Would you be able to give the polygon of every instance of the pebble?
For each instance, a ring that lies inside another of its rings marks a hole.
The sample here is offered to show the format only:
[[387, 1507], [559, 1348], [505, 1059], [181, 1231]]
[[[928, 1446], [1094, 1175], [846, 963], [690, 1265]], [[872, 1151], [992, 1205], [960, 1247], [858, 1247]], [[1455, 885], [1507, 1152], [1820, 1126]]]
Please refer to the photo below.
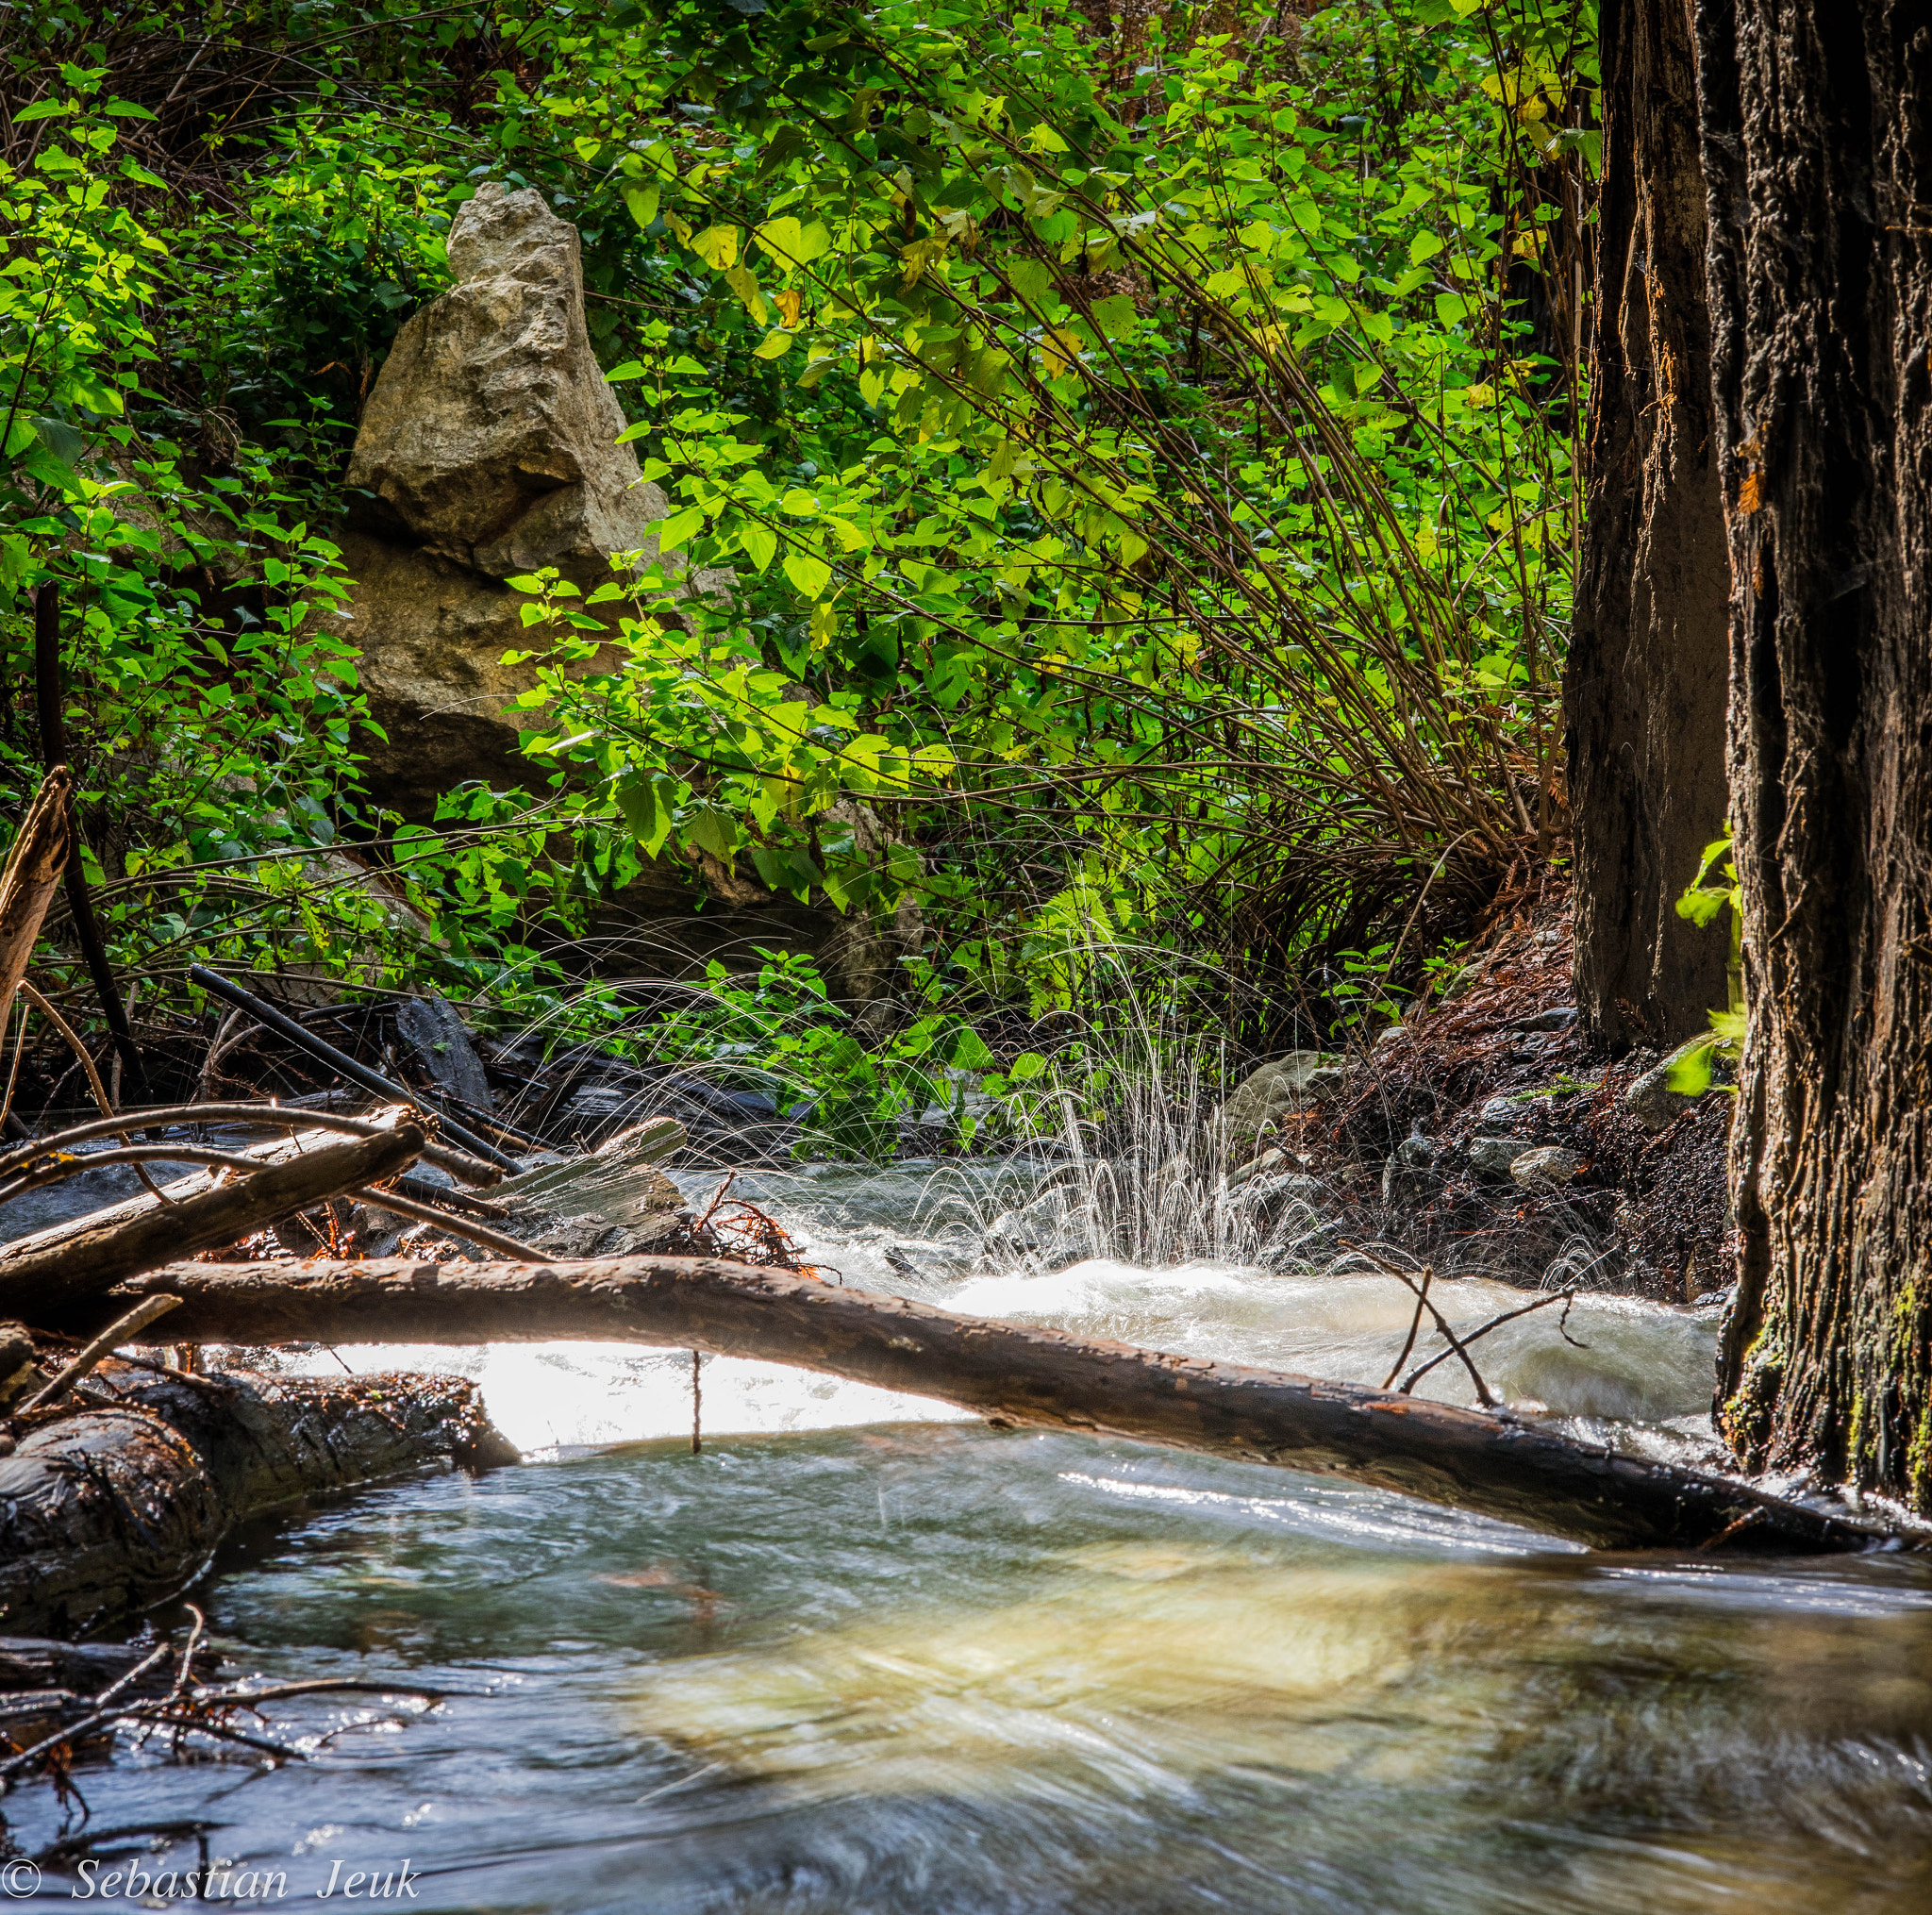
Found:
[[1560, 1183], [1572, 1181], [1581, 1170], [1584, 1160], [1577, 1152], [1555, 1145], [1530, 1149], [1513, 1160], [1508, 1172], [1515, 1183], [1525, 1184], [1541, 1181]]
[[1507, 1137], [1483, 1137], [1473, 1140], [1468, 1146], [1468, 1161], [1480, 1174], [1497, 1177], [1509, 1176], [1517, 1159], [1538, 1149], [1532, 1139]]

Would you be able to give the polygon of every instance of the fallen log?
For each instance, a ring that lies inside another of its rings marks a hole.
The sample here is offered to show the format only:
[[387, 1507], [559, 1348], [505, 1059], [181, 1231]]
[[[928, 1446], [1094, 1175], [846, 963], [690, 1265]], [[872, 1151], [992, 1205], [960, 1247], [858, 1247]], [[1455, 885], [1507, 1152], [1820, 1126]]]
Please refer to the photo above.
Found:
[[225, 1376], [182, 1379], [121, 1366], [95, 1380], [115, 1401], [31, 1431], [0, 1464], [0, 1628], [36, 1634], [80, 1634], [159, 1603], [192, 1583], [230, 1528], [245, 1518], [310, 1495], [350, 1489], [434, 1468], [484, 1467], [515, 1459], [517, 1454], [488, 1424], [471, 1383], [459, 1378], [381, 1376], [326, 1379]]
[[[175, 1257], [226, 1246], [252, 1232], [327, 1199], [397, 1174], [417, 1159], [425, 1144], [424, 1132], [413, 1124], [402, 1124], [375, 1137], [322, 1146], [243, 1179], [169, 1206], [147, 1209], [125, 1221], [79, 1231], [48, 1247], [0, 1256], [0, 1313], [14, 1314], [42, 1328], [96, 1298], [116, 1282]], [[101, 1327], [101, 1311], [92, 1312], [88, 1334]]]
[[1873, 1536], [1828, 1514], [1772, 1497], [1749, 1486], [1581, 1443], [1507, 1412], [1477, 1412], [1395, 1393], [952, 1313], [924, 1304], [716, 1259], [641, 1257], [569, 1263], [444, 1265], [398, 1259], [273, 1265], [174, 1265], [120, 1287], [110, 1307], [165, 1292], [183, 1299], [167, 1320], [169, 1337], [200, 1343], [484, 1342], [573, 1339], [631, 1341], [792, 1364], [963, 1406], [1000, 1424], [1079, 1431], [1340, 1476], [1599, 1546], [1805, 1553], [1864, 1548]]

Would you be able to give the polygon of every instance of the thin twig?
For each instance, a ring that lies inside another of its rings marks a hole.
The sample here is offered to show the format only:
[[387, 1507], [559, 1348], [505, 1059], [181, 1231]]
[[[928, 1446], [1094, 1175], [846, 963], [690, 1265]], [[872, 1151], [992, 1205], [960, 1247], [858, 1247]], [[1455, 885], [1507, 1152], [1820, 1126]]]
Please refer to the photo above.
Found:
[[[1560, 1301], [1565, 1304], [1565, 1321], [1569, 1305], [1574, 1302], [1575, 1291], [1572, 1289], [1548, 1294], [1526, 1306], [1495, 1317], [1466, 1335], [1455, 1346], [1456, 1354], [1462, 1355], [1465, 1364], [1471, 1362], [1462, 1347], [1478, 1340], [1499, 1326]], [[1403, 1393], [1409, 1393], [1418, 1381], [1452, 1353], [1446, 1350], [1421, 1366], [1402, 1383]], [[1565, 1332], [1565, 1341], [1574, 1342]]]

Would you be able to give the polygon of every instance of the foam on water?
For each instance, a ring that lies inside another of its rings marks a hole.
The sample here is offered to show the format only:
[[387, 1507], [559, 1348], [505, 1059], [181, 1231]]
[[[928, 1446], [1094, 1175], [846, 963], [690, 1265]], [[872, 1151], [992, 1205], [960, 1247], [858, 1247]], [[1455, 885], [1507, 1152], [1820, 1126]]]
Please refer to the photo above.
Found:
[[[1278, 1273], [1212, 1260], [1147, 1269], [1108, 1257], [1089, 1257], [1056, 1271], [972, 1271], [970, 1247], [957, 1235], [930, 1235], [930, 1174], [913, 1170], [767, 1177], [761, 1194], [808, 1258], [855, 1287], [917, 1299], [953, 1311], [1024, 1323], [1163, 1350], [1376, 1386], [1385, 1379], [1407, 1334], [1415, 1301], [1399, 1282], [1374, 1271]], [[497, 1427], [527, 1452], [675, 1436], [691, 1430], [691, 1355], [624, 1344], [564, 1342], [460, 1349], [423, 1346], [348, 1347], [291, 1359], [299, 1374], [421, 1370], [465, 1374], [476, 1381]], [[1481, 1372], [1498, 1393], [1571, 1417], [1655, 1425], [1707, 1417], [1715, 1331], [1712, 1317], [1626, 1299], [1582, 1297], [1564, 1318], [1560, 1305], [1504, 1326], [1479, 1343]], [[709, 1357], [702, 1360], [702, 1424], [708, 1434], [766, 1435], [908, 1421], [956, 1421], [969, 1414], [938, 1401], [770, 1364]], [[1517, 1288], [1469, 1276], [1436, 1286], [1434, 1300], [1460, 1332], [1533, 1300]], [[1452, 1358], [1423, 1379], [1418, 1393], [1465, 1405], [1475, 1400], [1467, 1374]], [[1424, 1328], [1409, 1366], [1444, 1346]]]

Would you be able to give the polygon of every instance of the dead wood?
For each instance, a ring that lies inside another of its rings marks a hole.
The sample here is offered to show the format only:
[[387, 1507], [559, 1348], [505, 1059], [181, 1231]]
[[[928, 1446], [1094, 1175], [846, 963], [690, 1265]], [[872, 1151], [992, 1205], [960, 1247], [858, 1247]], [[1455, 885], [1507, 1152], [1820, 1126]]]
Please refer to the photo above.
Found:
[[1584, 1444], [1506, 1412], [1478, 1412], [1378, 1390], [951, 1313], [926, 1305], [716, 1259], [641, 1257], [570, 1263], [444, 1265], [398, 1259], [273, 1265], [174, 1265], [121, 1288], [115, 1305], [164, 1291], [183, 1298], [167, 1334], [186, 1340], [256, 1345], [293, 1341], [472, 1343], [564, 1339], [627, 1340], [792, 1364], [960, 1405], [1003, 1424], [1074, 1430], [1341, 1476], [1605, 1547], [1724, 1548], [1775, 1553], [1858, 1549], [1873, 1539], [1847, 1523], [1733, 1482]]
[[[400, 1099], [422, 1107], [409, 1091], [320, 1039], [284, 1012], [203, 965], [191, 964], [189, 978], [206, 991], [224, 999], [347, 1078], [378, 1095]], [[521, 1163], [445, 1114], [441, 1119], [442, 1130], [480, 1159], [512, 1174], [522, 1170]]]
[[67, 813], [70, 780], [66, 765], [57, 765], [47, 773], [11, 849], [0, 880], [0, 1029], [27, 968], [47, 909], [66, 866], [71, 842]]
[[[176, 1678], [173, 1668], [153, 1672], [143, 1678], [133, 1674], [148, 1655], [146, 1648], [107, 1643], [76, 1644], [43, 1638], [0, 1637], [0, 1695], [25, 1690], [59, 1690], [78, 1696], [93, 1697], [112, 1683], [133, 1676], [126, 1692], [142, 1697], [166, 1694]], [[204, 1678], [213, 1675], [224, 1661], [219, 1652], [204, 1643], [196, 1648], [192, 1666], [192, 1674]]]
[[326, 1145], [164, 1208], [150, 1208], [124, 1222], [81, 1230], [48, 1247], [0, 1257], [0, 1309], [43, 1325], [57, 1315], [70, 1321], [77, 1311], [92, 1331], [99, 1327], [99, 1312], [86, 1307], [117, 1281], [182, 1256], [225, 1247], [254, 1231], [327, 1199], [397, 1174], [422, 1155], [425, 1134], [412, 1124], [370, 1138]]
[[155, 1295], [120, 1318], [86, 1345], [55, 1377], [20, 1405], [17, 1415], [24, 1419], [57, 1403], [86, 1376], [121, 1343], [133, 1343], [153, 1323], [178, 1306], [178, 1300], [165, 1295]]
[[[297, 1108], [267, 1103], [243, 1101], [156, 1107], [75, 1124], [0, 1155], [0, 1178], [8, 1178], [51, 1151], [71, 1149], [85, 1141], [125, 1131], [132, 1120], [143, 1130], [165, 1124], [234, 1124], [294, 1131], [324, 1130], [353, 1136], [372, 1136], [391, 1130], [403, 1116], [417, 1117], [414, 1106], [400, 1104], [357, 1115]], [[486, 1187], [503, 1181], [503, 1171], [433, 1140], [423, 1146], [422, 1158], [468, 1184]]]
[[185, 1382], [118, 1364], [89, 1384], [111, 1401], [30, 1432], [0, 1465], [0, 1628], [43, 1634], [78, 1634], [161, 1601], [192, 1581], [230, 1526], [254, 1513], [308, 1496], [450, 1465], [483, 1467], [514, 1459], [516, 1453], [489, 1426], [473, 1386], [465, 1379], [424, 1376], [309, 1379], [227, 1376]]

